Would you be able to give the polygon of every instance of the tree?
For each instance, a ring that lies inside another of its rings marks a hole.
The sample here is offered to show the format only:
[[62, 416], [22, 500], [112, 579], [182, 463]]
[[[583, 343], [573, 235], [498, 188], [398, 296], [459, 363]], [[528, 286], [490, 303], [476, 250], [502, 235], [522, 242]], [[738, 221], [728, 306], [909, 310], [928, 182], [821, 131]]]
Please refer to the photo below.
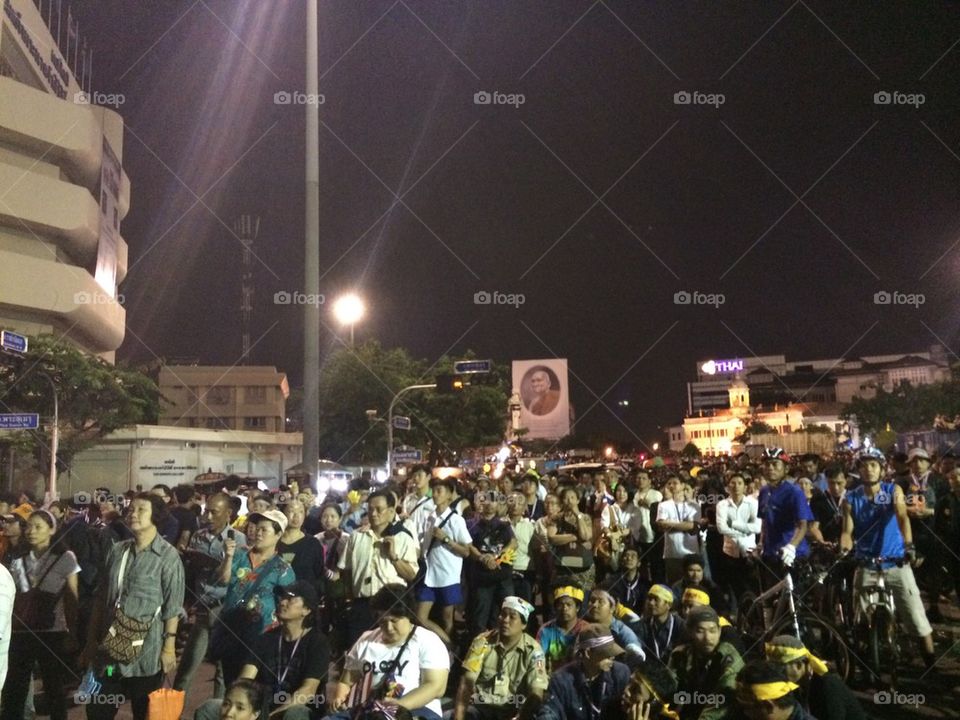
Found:
[[13, 440], [21, 448], [29, 448], [34, 454], [39, 466], [44, 466], [43, 455], [49, 456], [53, 410], [53, 398], [50, 380], [56, 385], [59, 417], [59, 438], [58, 463], [64, 468], [68, 468], [76, 454], [115, 430], [138, 423], [156, 423], [160, 409], [160, 390], [152, 379], [138, 371], [110, 364], [100, 358], [85, 353], [63, 340], [50, 335], [42, 335], [31, 339], [28, 351], [23, 358], [6, 356], [0, 367], [0, 406], [3, 412], [38, 413], [50, 422], [42, 430], [19, 433]]
[[862, 433], [873, 434], [889, 426], [895, 432], [930, 429], [936, 416], [940, 414], [953, 418], [960, 413], [960, 381], [954, 380], [931, 384], [913, 385], [903, 380], [890, 391], [878, 387], [874, 398], [869, 399], [855, 398], [845, 406], [841, 416], [847, 419], [855, 419]]
[[692, 442], [688, 442], [682, 449], [680, 453], [683, 457], [691, 458], [695, 458], [700, 456], [700, 451], [698, 447]]
[[[453, 372], [454, 359], [446, 356], [432, 364], [414, 359], [403, 349], [386, 350], [373, 340], [355, 348], [335, 351], [323, 368], [320, 379], [320, 442], [322, 455], [339, 462], [382, 463], [386, 455], [386, 413], [395, 393], [410, 385], [432, 383], [437, 375]], [[404, 444], [427, 450], [431, 462], [453, 462], [464, 449], [502, 443], [505, 434], [508, 392], [506, 367], [497, 367], [492, 377], [471, 376], [467, 381], [472, 383], [459, 393], [440, 394], [428, 389], [407, 393], [395, 404], [395, 415], [405, 415], [411, 418], [411, 430], [394, 430], [395, 447]], [[367, 417], [366, 410], [377, 410], [373, 422]], [[473, 354], [469, 353], [459, 359], [471, 359]]]
[[777, 433], [777, 429], [762, 421], [756, 420], [752, 420], [746, 427], [744, 431], [733, 439], [735, 443], [746, 444], [752, 435], [773, 433]]

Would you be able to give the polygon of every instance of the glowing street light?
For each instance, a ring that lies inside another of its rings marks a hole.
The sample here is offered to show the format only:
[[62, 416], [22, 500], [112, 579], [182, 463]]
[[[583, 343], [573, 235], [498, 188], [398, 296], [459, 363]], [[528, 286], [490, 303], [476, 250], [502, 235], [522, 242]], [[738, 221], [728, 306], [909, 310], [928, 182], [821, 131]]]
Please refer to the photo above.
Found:
[[659, 450], [659, 444], [658, 442], [654, 442], [652, 445], [652, 449], [655, 453], [656, 452]]
[[361, 298], [354, 293], [349, 293], [338, 298], [333, 305], [332, 310], [337, 322], [350, 327], [350, 347], [352, 348], [354, 344], [354, 324], [364, 317], [365, 310], [365, 306]]

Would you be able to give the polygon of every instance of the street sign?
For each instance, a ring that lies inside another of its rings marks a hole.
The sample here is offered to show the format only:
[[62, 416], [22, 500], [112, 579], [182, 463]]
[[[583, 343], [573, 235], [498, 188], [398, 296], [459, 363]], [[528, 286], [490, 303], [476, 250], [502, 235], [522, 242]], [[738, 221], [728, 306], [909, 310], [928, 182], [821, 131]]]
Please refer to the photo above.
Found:
[[394, 464], [406, 464], [422, 462], [422, 451], [418, 449], [398, 449], [394, 451], [392, 456]]
[[3, 349], [18, 353], [26, 353], [28, 346], [28, 337], [6, 330], [0, 332], [0, 345]]
[[39, 415], [35, 413], [4, 413], [0, 415], [0, 430], [17, 430], [38, 429], [39, 425]]
[[454, 372], [457, 374], [464, 374], [487, 373], [491, 372], [493, 368], [493, 364], [492, 360], [466, 360], [464, 361], [456, 361], [454, 364]]
[[411, 427], [411, 421], [409, 417], [403, 416], [393, 416], [393, 427], [397, 429], [404, 430], [409, 430]]

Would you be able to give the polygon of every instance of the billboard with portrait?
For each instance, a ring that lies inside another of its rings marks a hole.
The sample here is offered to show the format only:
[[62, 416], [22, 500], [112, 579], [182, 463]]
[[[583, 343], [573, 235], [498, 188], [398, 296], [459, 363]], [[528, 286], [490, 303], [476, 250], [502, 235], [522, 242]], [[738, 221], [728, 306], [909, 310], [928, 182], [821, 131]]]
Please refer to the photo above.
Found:
[[512, 366], [513, 390], [518, 393], [521, 399], [520, 418], [520, 426], [529, 430], [523, 437], [530, 439], [557, 439], [569, 434], [570, 424], [567, 359], [552, 358], [537, 360], [514, 360]]

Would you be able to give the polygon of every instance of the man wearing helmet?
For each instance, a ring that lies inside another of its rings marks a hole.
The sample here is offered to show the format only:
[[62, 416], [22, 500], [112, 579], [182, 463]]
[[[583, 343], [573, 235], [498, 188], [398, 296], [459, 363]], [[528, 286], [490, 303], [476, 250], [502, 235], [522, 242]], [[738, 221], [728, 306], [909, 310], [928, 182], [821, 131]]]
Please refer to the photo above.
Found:
[[797, 557], [803, 558], [809, 554], [809, 548], [805, 539], [808, 523], [815, 519], [802, 489], [799, 485], [784, 481], [786, 476], [789, 457], [781, 447], [765, 448], [762, 458], [762, 471], [767, 483], [760, 491], [758, 502], [761, 525], [761, 543], [763, 563], [766, 572], [760, 571], [766, 585], [776, 581], [772, 576], [777, 573], [778, 565], [782, 569], [791, 567]]
[[[847, 493], [842, 502], [843, 524], [840, 546], [844, 552], [853, 550], [856, 558], [865, 561], [874, 561], [878, 558], [905, 558], [911, 561], [915, 559], [912, 530], [904, 494], [901, 488], [894, 482], [881, 482], [886, 463], [883, 453], [875, 448], [863, 451], [858, 457], [861, 485]], [[894, 561], [884, 561], [885, 583], [893, 591], [897, 614], [905, 631], [918, 639], [925, 666], [931, 669], [936, 661], [931, 627], [924, 610], [911, 566], [907, 562], [901, 567]], [[863, 600], [862, 588], [876, 584], [877, 572], [871, 569], [868, 564], [857, 568], [854, 583], [856, 598]]]

